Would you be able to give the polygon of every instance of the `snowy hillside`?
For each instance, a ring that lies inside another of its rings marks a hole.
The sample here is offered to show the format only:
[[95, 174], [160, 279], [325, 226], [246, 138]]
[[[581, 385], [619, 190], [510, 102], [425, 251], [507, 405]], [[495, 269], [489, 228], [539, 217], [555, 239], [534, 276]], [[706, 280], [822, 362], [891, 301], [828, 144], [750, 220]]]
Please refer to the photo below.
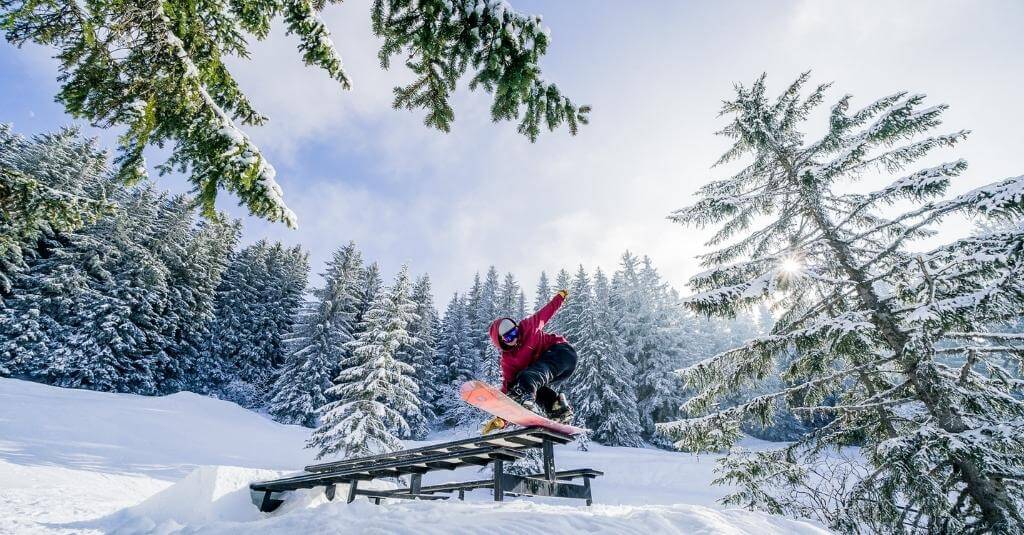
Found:
[[[309, 431], [305, 428], [280, 425], [236, 405], [188, 393], [151, 397], [63, 389], [8, 379], [0, 380], [0, 533], [241, 533], [264, 532], [442, 533], [496, 530], [503, 533], [570, 532], [659, 533], [825, 533], [811, 524], [740, 510], [723, 510], [714, 504], [723, 489], [710, 487], [714, 459], [646, 449], [593, 447], [588, 453], [561, 446], [555, 457], [564, 468], [587, 466], [607, 472], [594, 483], [595, 506], [588, 508], [551, 500], [513, 498], [497, 506], [483, 490], [468, 494], [466, 502], [389, 502], [377, 507], [362, 499], [353, 504], [326, 501], [321, 490], [298, 494], [274, 514], [260, 514], [250, 502], [246, 483], [297, 469], [312, 460], [312, 453], [302, 448]], [[431, 478], [480, 477], [471, 468], [451, 473], [427, 475]], [[434, 439], [454, 438], [449, 434]]]

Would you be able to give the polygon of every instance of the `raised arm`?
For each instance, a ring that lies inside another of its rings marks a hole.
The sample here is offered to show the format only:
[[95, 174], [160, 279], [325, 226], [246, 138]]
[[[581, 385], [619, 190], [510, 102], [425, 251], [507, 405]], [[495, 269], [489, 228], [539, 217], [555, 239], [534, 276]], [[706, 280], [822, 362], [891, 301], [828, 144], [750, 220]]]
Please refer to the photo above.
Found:
[[535, 313], [520, 322], [522, 330], [541, 330], [562, 305], [567, 295], [566, 290], [560, 290], [548, 303]]

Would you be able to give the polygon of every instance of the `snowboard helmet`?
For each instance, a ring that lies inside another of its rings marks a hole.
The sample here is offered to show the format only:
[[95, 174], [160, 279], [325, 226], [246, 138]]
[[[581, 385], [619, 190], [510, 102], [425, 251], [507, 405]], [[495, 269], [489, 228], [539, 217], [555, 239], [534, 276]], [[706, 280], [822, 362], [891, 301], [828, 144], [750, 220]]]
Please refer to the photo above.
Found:
[[519, 326], [513, 319], [505, 317], [497, 319], [492, 323], [489, 331], [490, 337], [495, 346], [501, 349], [509, 349], [511, 343], [519, 337]]

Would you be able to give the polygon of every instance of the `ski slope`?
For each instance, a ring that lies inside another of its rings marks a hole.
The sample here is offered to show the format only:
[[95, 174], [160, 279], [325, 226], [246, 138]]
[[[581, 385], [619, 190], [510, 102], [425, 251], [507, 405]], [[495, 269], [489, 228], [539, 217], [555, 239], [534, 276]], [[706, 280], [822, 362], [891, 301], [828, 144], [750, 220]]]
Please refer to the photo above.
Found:
[[[556, 458], [561, 468], [590, 467], [607, 473], [594, 481], [595, 506], [589, 508], [553, 499], [510, 498], [496, 505], [485, 490], [468, 493], [466, 502], [414, 502], [391, 500], [378, 507], [361, 498], [352, 504], [326, 501], [321, 490], [299, 491], [274, 514], [260, 513], [250, 502], [247, 483], [294, 471], [313, 460], [312, 452], [303, 448], [309, 429], [279, 424], [231, 403], [188, 393], [151, 397], [64, 389], [9, 379], [0, 380], [0, 533], [83, 533], [160, 534], [183, 533], [459, 533], [490, 532], [523, 534], [589, 532], [593, 533], [820, 534], [828, 531], [809, 523], [742, 510], [720, 508], [714, 502], [725, 490], [711, 485], [715, 458], [646, 449], [593, 446], [585, 453], [568, 446], [557, 446]], [[481, 476], [471, 468], [450, 473], [428, 474], [424, 483]], [[436, 441], [459, 437], [454, 431], [432, 437]]]

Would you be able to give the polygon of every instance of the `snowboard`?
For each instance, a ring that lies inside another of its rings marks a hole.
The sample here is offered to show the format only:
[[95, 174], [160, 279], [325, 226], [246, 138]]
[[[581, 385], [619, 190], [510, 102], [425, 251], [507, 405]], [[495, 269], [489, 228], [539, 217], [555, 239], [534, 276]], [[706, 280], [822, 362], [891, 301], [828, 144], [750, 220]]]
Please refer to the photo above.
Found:
[[471, 380], [462, 384], [460, 388], [460, 397], [468, 403], [484, 411], [501, 418], [510, 423], [525, 427], [537, 426], [570, 435], [576, 435], [586, 432], [586, 429], [553, 421], [541, 415], [527, 409], [494, 387], [484, 382], [476, 380]]

